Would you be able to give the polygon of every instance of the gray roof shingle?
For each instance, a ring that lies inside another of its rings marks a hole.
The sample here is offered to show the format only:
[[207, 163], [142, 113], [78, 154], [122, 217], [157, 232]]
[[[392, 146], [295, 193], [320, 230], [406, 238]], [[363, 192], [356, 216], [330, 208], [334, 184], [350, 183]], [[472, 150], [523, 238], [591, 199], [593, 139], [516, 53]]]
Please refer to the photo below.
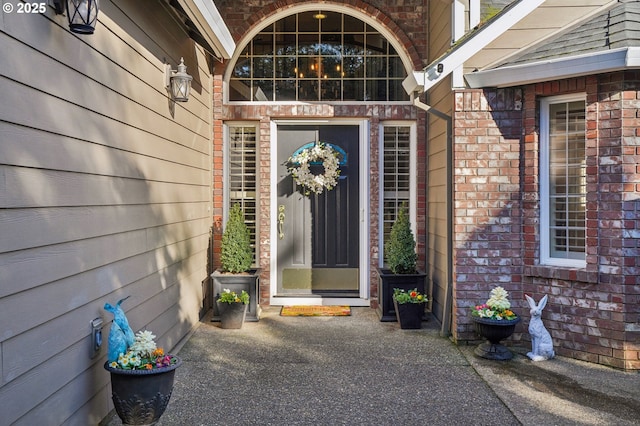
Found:
[[534, 46], [518, 58], [511, 60], [501, 65], [511, 65], [522, 64], [555, 58], [566, 57], [627, 47], [640, 47], [640, 2], [636, 0], [622, 0], [621, 3], [608, 11], [564, 32], [540, 45]]

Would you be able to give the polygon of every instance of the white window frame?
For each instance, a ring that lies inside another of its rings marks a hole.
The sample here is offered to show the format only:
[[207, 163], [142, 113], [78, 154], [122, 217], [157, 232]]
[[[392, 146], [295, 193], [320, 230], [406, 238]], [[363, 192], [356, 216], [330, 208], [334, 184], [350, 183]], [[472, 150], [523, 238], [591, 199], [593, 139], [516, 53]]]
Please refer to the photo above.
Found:
[[550, 251], [550, 219], [549, 215], [550, 203], [550, 198], [549, 187], [550, 183], [549, 156], [550, 140], [549, 136], [550, 128], [549, 118], [550, 106], [559, 103], [566, 103], [578, 101], [586, 101], [586, 94], [576, 94], [547, 97], [540, 100], [540, 174], [539, 178], [540, 184], [540, 263], [544, 265], [575, 268], [586, 268], [586, 239], [585, 242], [585, 259], [573, 259], [552, 257]]
[[385, 121], [380, 124], [379, 129], [379, 202], [378, 210], [379, 212], [379, 267], [384, 267], [384, 200], [384, 133], [384, 127], [409, 127], [410, 133], [409, 164], [410, 169], [409, 174], [410, 179], [409, 184], [409, 217], [412, 231], [417, 241], [417, 215], [416, 211], [417, 195], [417, 180], [416, 176], [417, 152], [417, 140], [416, 123], [412, 121]]
[[259, 123], [253, 122], [225, 122], [223, 129], [224, 140], [223, 147], [223, 186], [224, 190], [223, 197], [223, 226], [226, 226], [231, 208], [230, 179], [230, 127], [252, 127], [255, 129], [256, 141], [256, 161], [255, 171], [256, 175], [256, 186], [255, 190], [256, 194], [255, 200], [256, 206], [254, 253], [254, 266], [259, 265], [260, 253], [259, 237], [260, 227], [260, 201], [259, 184], [260, 162], [259, 149], [260, 131]]

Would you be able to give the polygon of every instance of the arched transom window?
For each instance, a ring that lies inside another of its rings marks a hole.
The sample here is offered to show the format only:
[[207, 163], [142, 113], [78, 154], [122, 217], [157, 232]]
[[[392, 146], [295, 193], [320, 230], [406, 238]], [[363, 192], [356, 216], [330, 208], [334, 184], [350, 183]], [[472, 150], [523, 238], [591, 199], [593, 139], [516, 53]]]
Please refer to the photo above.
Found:
[[326, 11], [314, 11], [293, 14], [270, 24], [256, 35], [243, 49], [231, 73], [229, 84], [229, 101], [281, 102], [286, 101], [345, 101], [349, 102], [366, 101], [386, 102], [409, 101], [408, 97], [401, 84], [407, 73], [400, 57], [394, 48], [380, 32], [361, 20], [343, 13]]

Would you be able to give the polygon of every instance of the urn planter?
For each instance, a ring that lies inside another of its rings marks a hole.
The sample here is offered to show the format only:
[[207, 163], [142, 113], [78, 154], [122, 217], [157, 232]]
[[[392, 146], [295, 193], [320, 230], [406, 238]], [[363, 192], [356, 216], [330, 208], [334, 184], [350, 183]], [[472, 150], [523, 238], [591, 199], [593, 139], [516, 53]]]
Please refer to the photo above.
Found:
[[414, 289], [423, 294], [425, 293], [425, 284], [426, 274], [421, 272], [414, 274], [394, 274], [388, 269], [378, 268], [378, 306], [376, 311], [379, 317], [381, 322], [390, 322], [397, 321], [393, 298], [394, 289], [397, 288], [408, 291]]
[[176, 363], [166, 367], [156, 368], [149, 370], [128, 370], [110, 367], [107, 361], [104, 366], [111, 376], [112, 398], [116, 412], [124, 425], [154, 425], [163, 414], [168, 404], [173, 390], [175, 371], [182, 363], [180, 358], [174, 356]]
[[476, 332], [481, 336], [488, 340], [480, 345], [473, 352], [480, 357], [493, 360], [510, 360], [513, 356], [512, 352], [506, 347], [499, 342], [509, 337], [513, 334], [516, 325], [520, 320], [520, 316], [510, 320], [500, 320], [477, 317], [473, 316], [472, 319], [474, 321]]
[[250, 270], [245, 273], [239, 274], [223, 273], [216, 271], [211, 274], [212, 281], [213, 309], [213, 315], [211, 320], [215, 322], [220, 321], [221, 305], [217, 300], [224, 289], [228, 289], [239, 294], [244, 290], [249, 294], [250, 299], [246, 316], [246, 321], [254, 322], [259, 320], [260, 312], [260, 307], [258, 303], [258, 295], [260, 268]]

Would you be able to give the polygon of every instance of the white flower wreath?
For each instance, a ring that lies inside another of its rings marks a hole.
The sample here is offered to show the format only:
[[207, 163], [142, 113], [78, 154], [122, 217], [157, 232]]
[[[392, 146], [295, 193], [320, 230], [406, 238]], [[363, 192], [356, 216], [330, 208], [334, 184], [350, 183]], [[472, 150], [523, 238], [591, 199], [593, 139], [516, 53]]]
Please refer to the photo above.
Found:
[[[312, 192], [319, 194], [325, 190], [332, 190], [337, 184], [340, 173], [339, 164], [338, 152], [328, 145], [319, 141], [311, 147], [302, 150], [295, 155], [289, 158], [288, 165], [288, 169], [297, 183], [305, 189], [305, 195], [309, 195]], [[310, 165], [313, 163], [322, 163], [324, 170], [324, 174], [315, 174], [311, 172]]]

